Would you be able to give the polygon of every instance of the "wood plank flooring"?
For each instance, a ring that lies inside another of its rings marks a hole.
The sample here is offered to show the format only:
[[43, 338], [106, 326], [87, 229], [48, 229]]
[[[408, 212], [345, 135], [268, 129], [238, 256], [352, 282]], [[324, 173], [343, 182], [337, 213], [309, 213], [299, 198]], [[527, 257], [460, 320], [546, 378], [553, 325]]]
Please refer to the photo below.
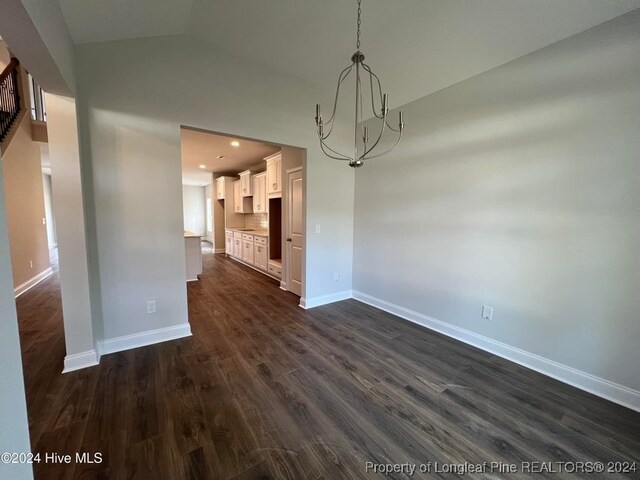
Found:
[[[352, 300], [306, 311], [298, 308], [298, 298], [279, 289], [277, 282], [229, 259], [207, 252], [201, 281], [187, 286], [193, 337], [105, 356], [99, 366], [62, 375], [64, 345], [57, 273], [17, 299], [32, 443], [34, 451], [74, 455], [78, 452], [101, 453], [104, 460], [101, 464], [35, 465], [36, 479], [328, 479], [409, 478], [401, 473], [385, 475], [366, 471], [366, 462], [408, 464], [482, 462], [516, 463], [538, 461], [640, 461], [640, 418], [639, 414]], [[640, 474], [599, 475], [541, 473], [534, 478], [639, 478]], [[465, 478], [524, 478], [520, 474], [467, 474]], [[453, 474], [416, 472], [412, 478], [458, 478]]]

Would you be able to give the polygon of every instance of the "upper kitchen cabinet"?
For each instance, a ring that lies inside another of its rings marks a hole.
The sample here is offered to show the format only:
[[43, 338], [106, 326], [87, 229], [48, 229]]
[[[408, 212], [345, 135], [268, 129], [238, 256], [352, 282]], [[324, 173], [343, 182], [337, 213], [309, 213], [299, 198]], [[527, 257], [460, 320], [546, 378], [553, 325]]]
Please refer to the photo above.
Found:
[[242, 197], [248, 197], [253, 195], [252, 190], [251, 171], [247, 170], [239, 173], [241, 185], [241, 190], [240, 190]]
[[257, 174], [252, 177], [253, 206], [253, 213], [268, 213], [268, 199], [266, 191], [267, 172], [262, 172], [264, 173]]
[[242, 179], [236, 181], [233, 183], [234, 193], [234, 213], [253, 213], [253, 202], [251, 198], [246, 197], [242, 195], [242, 188], [243, 190]]
[[226, 179], [234, 180], [230, 177], [226, 177], [222, 176], [215, 179], [216, 199], [218, 200], [222, 200], [226, 199], [225, 190], [227, 183], [225, 180]]
[[267, 164], [266, 179], [266, 191], [269, 198], [278, 198], [282, 196], [282, 156], [280, 152], [277, 153], [265, 158]]

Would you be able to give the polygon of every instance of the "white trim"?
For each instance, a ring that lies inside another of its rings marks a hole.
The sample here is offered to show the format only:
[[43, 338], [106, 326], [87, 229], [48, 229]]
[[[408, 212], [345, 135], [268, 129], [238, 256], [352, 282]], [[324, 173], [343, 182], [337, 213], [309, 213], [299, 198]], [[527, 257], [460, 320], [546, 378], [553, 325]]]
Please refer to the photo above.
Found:
[[640, 412], [640, 392], [630, 388], [529, 352], [436, 319], [406, 308], [366, 294], [358, 291], [353, 291], [353, 298], [404, 319], [438, 332], [496, 355], [603, 398]]
[[98, 342], [100, 355], [108, 354], [154, 344], [177, 339], [187, 337], [192, 335], [189, 323], [157, 329], [119, 337], [108, 339]]
[[286, 282], [284, 280], [280, 279], [280, 289], [286, 291], [288, 291]]
[[310, 298], [301, 297], [299, 306], [305, 309], [309, 309], [320, 306], [344, 300], [352, 298], [352, 290], [346, 290], [339, 292], [322, 296]]
[[99, 364], [99, 358], [95, 350], [91, 350], [82, 352], [65, 356], [64, 363], [64, 368], [62, 373], [66, 373], [77, 370], [97, 365]]
[[216, 254], [222, 254], [226, 253], [226, 249], [224, 248], [217, 248], [219, 249], [215, 249], [214, 252]]
[[14, 290], [15, 299], [21, 295], [51, 275], [53, 271], [51, 267], [38, 274], [26, 282], [16, 287]]

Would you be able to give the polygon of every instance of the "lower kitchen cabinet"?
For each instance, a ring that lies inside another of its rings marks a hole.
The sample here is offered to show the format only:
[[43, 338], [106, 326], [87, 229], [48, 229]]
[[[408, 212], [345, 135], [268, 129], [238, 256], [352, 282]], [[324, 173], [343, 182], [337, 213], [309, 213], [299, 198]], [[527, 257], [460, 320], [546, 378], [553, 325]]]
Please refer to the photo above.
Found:
[[225, 250], [228, 255], [245, 263], [273, 277], [281, 278], [281, 268], [278, 263], [278, 269], [271, 268], [271, 260], [269, 260], [269, 245], [268, 236], [250, 234], [228, 228], [225, 233], [226, 241]]
[[254, 263], [254, 244], [252, 240], [244, 239], [243, 237], [242, 244], [242, 255], [241, 257], [243, 261], [251, 265], [255, 264]]
[[267, 239], [263, 237], [256, 236], [254, 242], [254, 266], [262, 270], [267, 271], [268, 255]]
[[234, 232], [233, 245], [233, 249], [232, 256], [236, 257], [237, 258], [241, 258], [242, 256], [242, 240], [241, 235], [242, 234], [238, 235], [239, 232]]
[[233, 248], [234, 238], [233, 231], [227, 230], [225, 233], [225, 253], [228, 255], [233, 255]]

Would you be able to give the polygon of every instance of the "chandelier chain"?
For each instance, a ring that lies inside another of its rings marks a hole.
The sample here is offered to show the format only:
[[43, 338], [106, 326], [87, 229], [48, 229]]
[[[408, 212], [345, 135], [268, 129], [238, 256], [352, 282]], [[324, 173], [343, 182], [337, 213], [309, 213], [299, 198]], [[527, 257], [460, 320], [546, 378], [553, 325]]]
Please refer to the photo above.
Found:
[[[401, 141], [404, 129], [403, 114], [399, 110], [397, 129], [390, 124], [388, 118], [389, 107], [387, 94], [383, 92], [381, 82], [379, 78], [364, 61], [364, 54], [360, 51], [361, 39], [361, 0], [357, 0], [357, 21], [356, 44], [357, 50], [351, 57], [351, 64], [346, 67], [339, 76], [331, 114], [327, 122], [323, 121], [320, 104], [316, 104], [316, 111], [315, 120], [321, 151], [330, 158], [349, 162], [349, 166], [355, 168], [360, 167], [364, 164], [365, 160], [377, 158], [387, 154], [395, 149]], [[353, 70], [355, 74], [355, 106], [354, 127], [355, 133], [354, 148], [351, 154], [345, 154], [331, 148], [327, 143], [336, 123], [336, 115], [341, 87]], [[372, 119], [366, 119], [364, 112], [364, 93], [360, 75], [365, 75], [369, 74], [369, 92], [371, 99]], [[375, 151], [387, 131], [395, 132], [397, 136], [395, 143], [379, 153]], [[375, 120], [379, 121], [380, 130], [369, 137], [370, 125], [365, 125], [364, 119], [368, 122]], [[375, 98], [378, 94], [381, 105], [377, 108]]]
[[360, 48], [360, 43], [361, 23], [361, 0], [358, 0], [357, 19], [357, 41], [356, 46], [358, 51]]

